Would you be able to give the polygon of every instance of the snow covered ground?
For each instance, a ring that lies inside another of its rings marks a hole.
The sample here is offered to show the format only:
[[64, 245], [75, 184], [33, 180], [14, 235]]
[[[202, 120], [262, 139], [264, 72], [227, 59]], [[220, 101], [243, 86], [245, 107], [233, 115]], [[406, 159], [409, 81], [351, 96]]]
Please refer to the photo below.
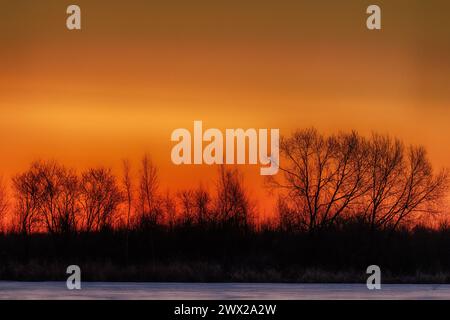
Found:
[[182, 299], [195, 300], [202, 299], [206, 300], [213, 299], [354, 299], [450, 299], [450, 285], [404, 284], [383, 284], [381, 290], [368, 290], [364, 284], [290, 284], [268, 283], [145, 283], [103, 282], [83, 282], [81, 290], [67, 290], [65, 282], [16, 282], [0, 281], [0, 299]]

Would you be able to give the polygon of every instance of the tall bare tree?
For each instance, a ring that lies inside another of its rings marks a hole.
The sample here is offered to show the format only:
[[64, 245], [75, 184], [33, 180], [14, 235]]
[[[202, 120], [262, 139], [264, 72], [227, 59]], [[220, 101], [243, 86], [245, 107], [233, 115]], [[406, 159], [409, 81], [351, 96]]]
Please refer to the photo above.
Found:
[[39, 214], [48, 232], [54, 234], [68, 233], [76, 231], [76, 217], [79, 211], [77, 198], [78, 194], [78, 179], [75, 173], [54, 161], [47, 161], [45, 162], [35, 162], [33, 168], [37, 174], [35, 183], [38, 188], [38, 206]]
[[196, 221], [198, 225], [203, 226], [210, 222], [211, 207], [211, 197], [208, 191], [201, 185], [194, 191], [194, 199], [195, 211]]
[[193, 225], [195, 221], [195, 208], [194, 191], [190, 189], [186, 189], [188, 190], [183, 190], [179, 192], [178, 193], [178, 198], [180, 202], [181, 206], [181, 214], [180, 219], [182, 224], [185, 225]]
[[34, 162], [27, 171], [15, 175], [12, 180], [15, 200], [15, 210], [14, 210], [16, 222], [19, 230], [22, 234], [27, 235], [38, 229], [40, 224], [39, 209], [41, 192], [39, 182], [40, 177], [39, 168], [39, 162]]
[[284, 177], [283, 181], [271, 180], [271, 185], [285, 190], [287, 195], [280, 204], [279, 209], [287, 210], [291, 216], [295, 212], [297, 216], [293, 219], [301, 228], [311, 231], [333, 225], [335, 221], [350, 211], [351, 207], [367, 191], [367, 181], [364, 176], [367, 168], [367, 162], [365, 155], [367, 147], [365, 141], [354, 132], [348, 134], [342, 133], [325, 137], [313, 129], [306, 129], [295, 132], [291, 137], [281, 139], [280, 148], [283, 159], [281, 169]]
[[101, 167], [96, 169], [91, 168], [82, 173], [80, 188], [80, 202], [83, 209], [84, 217], [83, 225], [86, 231], [96, 231], [111, 227], [113, 222], [113, 219], [118, 207], [123, 200], [123, 196], [118, 185], [115, 177], [109, 169]]
[[178, 192], [178, 197], [180, 201], [181, 207], [181, 222], [186, 225], [198, 225], [205, 226], [210, 220], [211, 208], [211, 198], [209, 192], [201, 185], [195, 189], [189, 189]]
[[168, 189], [163, 200], [165, 215], [167, 220], [166, 221], [170, 229], [171, 229], [175, 226], [177, 218], [177, 208], [175, 200], [174, 200], [169, 191]]
[[123, 159], [123, 173], [122, 182], [124, 190], [124, 192], [127, 204], [127, 223], [126, 221], [127, 232], [129, 231], [130, 225], [130, 219], [132, 204], [133, 199], [132, 188], [131, 168], [129, 160], [125, 159], [124, 161]]
[[370, 189], [366, 196], [366, 207], [363, 214], [364, 219], [369, 223], [372, 228], [396, 228], [403, 222], [417, 213], [424, 213], [431, 214], [435, 212], [436, 205], [444, 198], [449, 184], [447, 171], [443, 170], [434, 175], [431, 163], [427, 157], [425, 149], [421, 147], [410, 146], [406, 148], [398, 139], [374, 134], [370, 142], [370, 151], [368, 155], [370, 167], [369, 171], [369, 183]]
[[215, 219], [219, 224], [239, 228], [245, 228], [250, 226], [252, 211], [251, 204], [242, 182], [242, 177], [237, 169], [228, 169], [223, 166], [221, 166], [219, 170], [219, 178], [217, 182], [217, 197], [215, 200]]
[[0, 231], [2, 231], [4, 226], [4, 220], [9, 208], [9, 203], [7, 190], [2, 177], [0, 177]]
[[144, 155], [141, 162], [139, 185], [139, 209], [141, 222], [146, 222], [144, 224], [155, 225], [162, 220], [162, 214], [161, 202], [158, 196], [158, 190], [159, 184], [157, 168], [156, 167], [151, 160], [148, 155]]
[[123, 173], [122, 182], [124, 190], [124, 193], [127, 204], [126, 230], [126, 260], [128, 263], [129, 253], [129, 241], [130, 223], [130, 219], [132, 203], [133, 199], [132, 192], [131, 166], [129, 160], [125, 159], [122, 163], [123, 167]]

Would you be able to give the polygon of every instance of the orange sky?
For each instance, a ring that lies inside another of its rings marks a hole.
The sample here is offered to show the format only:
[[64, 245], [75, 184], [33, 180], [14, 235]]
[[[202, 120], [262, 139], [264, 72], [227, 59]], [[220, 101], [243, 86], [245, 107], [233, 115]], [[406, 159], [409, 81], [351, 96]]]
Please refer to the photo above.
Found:
[[[73, 2], [17, 0], [4, 5], [0, 13], [0, 151], [0, 173], [7, 178], [37, 158], [53, 158], [80, 169], [101, 163], [118, 169], [122, 158], [128, 157], [137, 165], [138, 158], [147, 151], [159, 167], [163, 187], [177, 188], [210, 181], [216, 171], [215, 167], [174, 166], [170, 160], [170, 132], [179, 127], [192, 128], [193, 120], [203, 120], [204, 127], [227, 128], [280, 128], [282, 134], [287, 134], [295, 128], [314, 126], [323, 132], [355, 129], [366, 135], [374, 130], [398, 136], [407, 142], [426, 146], [435, 165], [450, 167], [450, 87], [450, 21], [447, 16], [450, 6], [447, 1], [376, 1], [382, 8], [382, 31], [368, 31], [365, 27], [367, 1], [261, 1], [245, 4], [241, 1], [76, 1], [82, 10], [82, 31], [68, 31], [65, 27], [65, 8]], [[244, 170], [253, 195], [263, 203], [269, 199], [262, 189], [258, 165]]]

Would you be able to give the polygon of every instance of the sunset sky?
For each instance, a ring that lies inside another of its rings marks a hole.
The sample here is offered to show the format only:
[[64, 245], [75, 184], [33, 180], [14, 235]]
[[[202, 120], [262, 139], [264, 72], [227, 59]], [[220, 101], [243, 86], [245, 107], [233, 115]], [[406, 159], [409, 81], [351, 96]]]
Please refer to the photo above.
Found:
[[[446, 1], [375, 1], [382, 8], [382, 31], [369, 31], [366, 27], [366, 8], [372, 1], [143, 1], [84, 1], [16, 0], [1, 4], [0, 15], [0, 174], [8, 179], [15, 173], [26, 168], [33, 159], [52, 158], [81, 170], [89, 166], [104, 165], [119, 169], [122, 158], [130, 158], [136, 167], [141, 154], [149, 153], [159, 168], [162, 188], [175, 189], [213, 180], [217, 167], [174, 166], [170, 158], [171, 147], [170, 134], [174, 129], [184, 127], [192, 130], [193, 120], [202, 120], [205, 128], [280, 128], [281, 135], [288, 135], [293, 129], [313, 126], [326, 133], [355, 129], [366, 135], [373, 131], [395, 135], [409, 143], [425, 145], [436, 167], [450, 167], [450, 3]], [[265, 193], [257, 166], [245, 167], [246, 182], [254, 196], [264, 202]], [[67, 5], [77, 3], [82, 9], [82, 31], [68, 31], [65, 26]]]

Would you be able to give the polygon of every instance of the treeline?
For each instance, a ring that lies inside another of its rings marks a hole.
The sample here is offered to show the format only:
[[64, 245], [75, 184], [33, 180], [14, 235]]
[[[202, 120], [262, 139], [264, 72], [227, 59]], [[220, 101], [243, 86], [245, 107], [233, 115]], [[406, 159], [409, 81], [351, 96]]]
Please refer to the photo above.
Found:
[[[341, 226], [349, 222], [363, 223], [371, 229], [394, 230], [401, 226], [431, 219], [441, 209], [449, 184], [447, 170], [434, 171], [424, 148], [420, 146], [406, 146], [397, 138], [375, 134], [367, 138], [355, 132], [342, 133], [325, 136], [313, 128], [295, 131], [291, 136], [282, 138], [280, 144], [280, 174], [266, 180], [266, 186], [278, 197], [274, 220], [261, 227], [291, 232], [313, 232]], [[201, 185], [195, 188], [178, 191], [172, 194], [160, 191], [158, 171], [148, 156], [144, 156], [141, 160], [136, 176], [132, 175], [129, 161], [123, 161], [122, 175], [116, 177], [110, 168], [100, 167], [86, 169], [80, 173], [55, 161], [35, 161], [23, 172], [16, 174], [11, 180], [11, 195], [7, 194], [4, 182], [0, 188], [0, 218], [8, 213], [13, 219], [9, 229], [13, 232], [27, 235], [38, 232], [46, 232], [50, 234], [67, 234], [81, 232], [97, 232], [110, 229], [145, 230], [160, 226], [171, 228], [176, 226], [223, 227], [245, 230], [255, 229], [258, 213], [254, 204], [249, 198], [241, 174], [234, 168], [220, 167], [213, 192]]]
[[219, 166], [217, 176], [209, 186], [194, 186], [190, 189], [162, 192], [157, 169], [148, 156], [144, 156], [136, 168], [132, 168], [129, 161], [123, 161], [121, 174], [114, 174], [111, 169], [103, 167], [91, 168], [78, 172], [55, 161], [34, 161], [27, 170], [14, 175], [7, 193], [4, 182], [0, 190], [0, 214], [13, 218], [7, 232], [0, 232], [0, 279], [35, 280], [64, 280], [66, 267], [71, 264], [81, 265], [84, 280], [159, 281], [226, 281], [353, 282], [364, 281], [366, 267], [371, 264], [381, 265], [384, 282], [450, 282], [450, 228], [443, 223], [437, 228], [424, 227], [422, 223], [432, 221], [439, 212], [445, 214], [445, 201], [449, 180], [447, 170], [434, 171], [423, 147], [406, 145], [394, 138], [375, 134], [365, 138], [353, 131], [325, 136], [312, 129], [298, 130], [280, 141], [280, 173], [264, 182], [277, 201], [272, 220], [258, 224], [258, 207], [248, 194], [243, 177], [235, 167]]
[[99, 232], [112, 229], [143, 230], [161, 226], [173, 227], [177, 225], [190, 226], [224, 226], [247, 229], [251, 226], [254, 211], [243, 185], [242, 176], [236, 169], [221, 167], [215, 185], [214, 197], [206, 188], [200, 186], [194, 189], [182, 190], [174, 194], [160, 192], [158, 170], [146, 154], [141, 161], [137, 179], [133, 179], [129, 161], [123, 161], [123, 175], [119, 177], [115, 176], [110, 168], [100, 167], [87, 169], [78, 174], [74, 170], [54, 161], [34, 161], [27, 170], [12, 177], [12, 197], [8, 197], [4, 184], [0, 190], [0, 208], [2, 215], [11, 214], [13, 218], [9, 230], [13, 232], [28, 235], [33, 233], [68, 234], [79, 232]]

